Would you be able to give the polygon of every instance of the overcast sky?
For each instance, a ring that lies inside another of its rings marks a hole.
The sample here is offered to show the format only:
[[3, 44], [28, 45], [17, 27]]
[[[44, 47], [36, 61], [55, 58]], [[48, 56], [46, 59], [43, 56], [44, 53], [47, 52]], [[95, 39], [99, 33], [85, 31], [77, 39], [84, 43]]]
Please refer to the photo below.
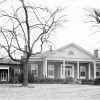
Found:
[[67, 7], [65, 12], [68, 16], [69, 22], [65, 24], [64, 23], [64, 27], [57, 30], [56, 33], [56, 37], [54, 43], [56, 48], [58, 48], [68, 44], [69, 43], [73, 42], [79, 45], [90, 52], [94, 53], [93, 52], [93, 50], [99, 48], [100, 46], [100, 33], [98, 33], [91, 35], [91, 34], [96, 31], [93, 28], [91, 31], [91, 25], [93, 24], [89, 24], [85, 23], [85, 17], [86, 19], [85, 14], [86, 16], [87, 12], [85, 12], [84, 8], [98, 8], [99, 10], [100, 6], [100, 0], [29, 0], [31, 1], [35, 1], [32, 3], [36, 3], [34, 4], [39, 5], [51, 7], [55, 7], [59, 6], [63, 7]]
[[[83, 9], [86, 8], [98, 8], [99, 10], [100, 6], [100, 0], [30, 0], [28, 1], [34, 5], [45, 6], [46, 6], [50, 8], [52, 8], [59, 7], [59, 6], [63, 8], [64, 7], [66, 7], [66, 10], [63, 12], [67, 15], [66, 19], [69, 19], [69, 22], [65, 23], [67, 24], [64, 24], [62, 28], [56, 30], [55, 40], [54, 38], [53, 41], [54, 45], [55, 43], [55, 49], [57, 49], [68, 44], [73, 42], [77, 44], [90, 52], [93, 53], [93, 50], [100, 48], [100, 33], [98, 33], [91, 35], [91, 34], [96, 31], [93, 28], [91, 31], [91, 25], [93, 24], [89, 24], [85, 23], [86, 16], [84, 16], [88, 13]], [[16, 2], [16, 5], [13, 6], [16, 6], [20, 3]], [[16, 1], [18, 0], [13, 0]]]

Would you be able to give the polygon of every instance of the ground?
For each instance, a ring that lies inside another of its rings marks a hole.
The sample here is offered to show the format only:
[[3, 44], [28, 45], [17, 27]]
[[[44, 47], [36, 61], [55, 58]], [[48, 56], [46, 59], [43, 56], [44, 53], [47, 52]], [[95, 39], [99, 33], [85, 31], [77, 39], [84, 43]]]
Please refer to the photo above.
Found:
[[5, 84], [0, 84], [0, 100], [100, 100], [100, 86], [88, 85], [79, 85], [73, 84], [75, 85], [67, 84], [30, 84], [29, 87], [20, 87], [20, 84], [15, 85], [9, 84], [9, 85], [7, 84], [3, 85]]

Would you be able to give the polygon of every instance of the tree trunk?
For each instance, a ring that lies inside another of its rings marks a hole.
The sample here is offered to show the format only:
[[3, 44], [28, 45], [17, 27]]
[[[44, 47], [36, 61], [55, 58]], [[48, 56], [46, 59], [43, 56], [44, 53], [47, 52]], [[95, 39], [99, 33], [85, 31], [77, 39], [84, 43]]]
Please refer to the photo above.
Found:
[[27, 87], [28, 85], [28, 63], [29, 59], [25, 59], [24, 62], [23, 67], [24, 71], [23, 75], [24, 73], [23, 78], [23, 82], [22, 86]]

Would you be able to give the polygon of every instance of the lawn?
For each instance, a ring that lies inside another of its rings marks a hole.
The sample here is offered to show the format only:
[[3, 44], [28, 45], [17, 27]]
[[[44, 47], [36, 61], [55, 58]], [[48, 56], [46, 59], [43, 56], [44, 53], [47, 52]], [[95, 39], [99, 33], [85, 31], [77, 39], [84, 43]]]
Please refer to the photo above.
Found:
[[88, 85], [78, 85], [62, 84], [30, 84], [29, 87], [20, 87], [20, 85], [19, 84], [15, 85], [10, 84], [8, 85], [9, 84], [2, 85], [4, 84], [0, 84], [0, 100], [100, 100], [100, 86]]

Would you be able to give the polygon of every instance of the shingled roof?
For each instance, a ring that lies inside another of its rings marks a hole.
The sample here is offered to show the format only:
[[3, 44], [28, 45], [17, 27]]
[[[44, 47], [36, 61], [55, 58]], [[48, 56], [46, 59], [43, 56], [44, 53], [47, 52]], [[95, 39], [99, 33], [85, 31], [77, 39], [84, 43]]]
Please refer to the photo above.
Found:
[[0, 63], [5, 64], [19, 64], [21, 63], [17, 61], [13, 61], [13, 60], [9, 58], [5, 58], [7, 59], [0, 59]]

